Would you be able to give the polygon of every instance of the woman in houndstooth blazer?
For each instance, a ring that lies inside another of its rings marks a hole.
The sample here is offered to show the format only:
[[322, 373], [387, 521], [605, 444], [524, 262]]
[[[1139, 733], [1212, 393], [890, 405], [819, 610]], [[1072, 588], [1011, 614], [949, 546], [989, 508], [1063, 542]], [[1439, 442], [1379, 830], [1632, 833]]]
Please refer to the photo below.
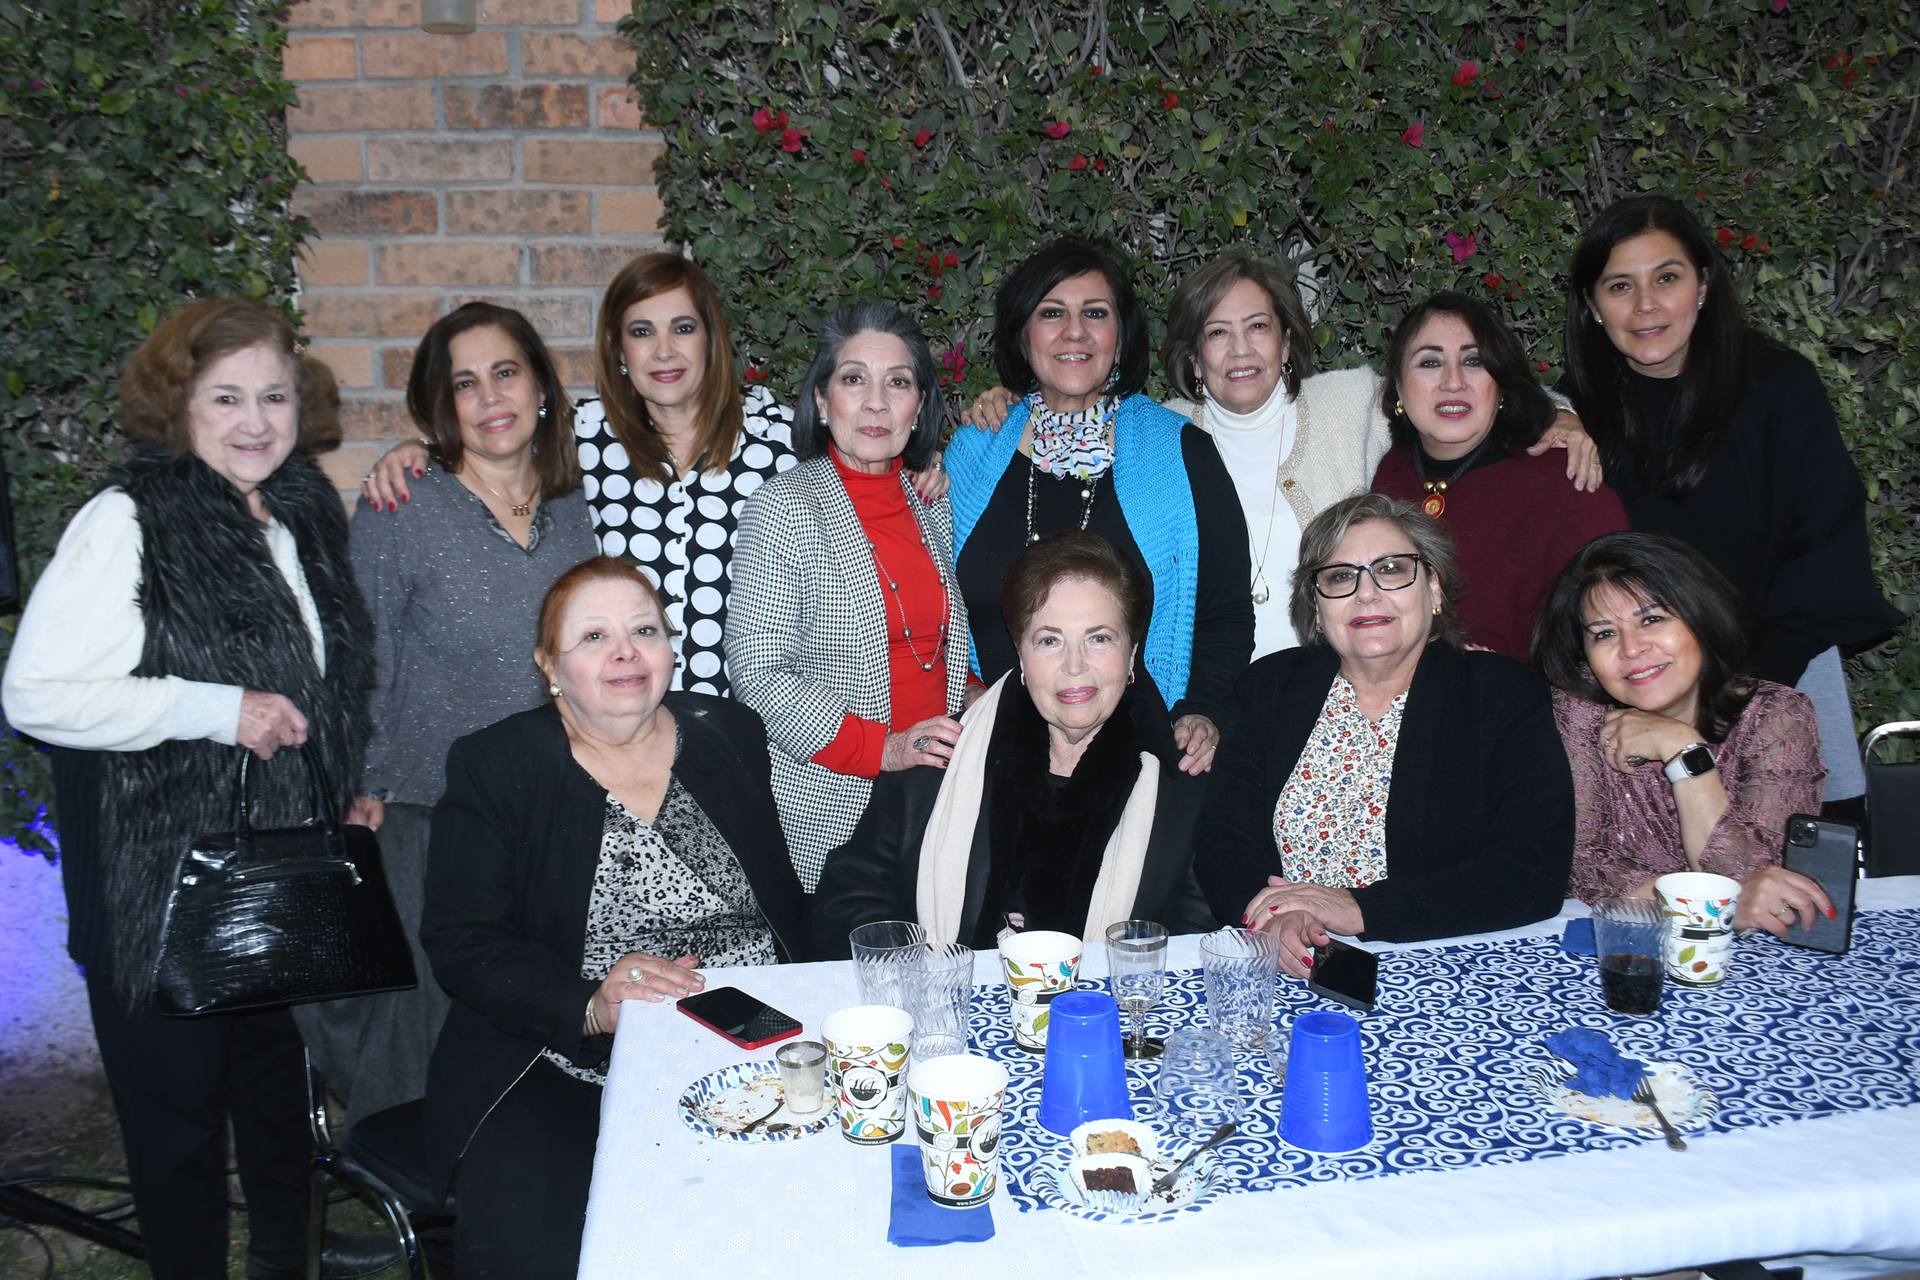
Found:
[[957, 720], [968, 678], [967, 614], [952, 569], [951, 513], [947, 503], [923, 504], [902, 470], [926, 466], [938, 442], [943, 412], [930, 351], [917, 323], [891, 304], [863, 303], [842, 308], [824, 322], [815, 359], [799, 392], [793, 443], [801, 464], [772, 479], [749, 500], [740, 520], [725, 644], [734, 695], [763, 716], [770, 741], [773, 789], [794, 866], [807, 893], [814, 891], [826, 854], [847, 839], [865, 811], [877, 775], [926, 764], [944, 768], [961, 731]]

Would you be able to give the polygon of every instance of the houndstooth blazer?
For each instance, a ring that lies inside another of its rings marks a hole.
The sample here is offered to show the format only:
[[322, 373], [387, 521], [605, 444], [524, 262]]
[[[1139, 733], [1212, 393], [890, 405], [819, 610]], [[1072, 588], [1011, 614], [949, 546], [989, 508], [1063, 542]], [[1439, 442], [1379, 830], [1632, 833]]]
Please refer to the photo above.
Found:
[[[838, 735], [846, 714], [885, 724], [891, 716], [886, 604], [866, 535], [831, 458], [823, 453], [770, 480], [749, 499], [739, 521], [724, 642], [733, 694], [765, 720], [771, 749], [773, 790], [794, 866], [807, 893], [814, 891], [827, 853], [847, 840], [867, 807], [873, 784], [866, 778], [837, 773], [809, 761]], [[921, 502], [903, 470], [899, 480], [945, 584], [949, 600], [948, 636], [969, 636], [965, 607], [953, 567], [950, 506], [944, 499], [930, 508]], [[968, 644], [947, 646], [948, 714], [959, 714], [968, 671]]]

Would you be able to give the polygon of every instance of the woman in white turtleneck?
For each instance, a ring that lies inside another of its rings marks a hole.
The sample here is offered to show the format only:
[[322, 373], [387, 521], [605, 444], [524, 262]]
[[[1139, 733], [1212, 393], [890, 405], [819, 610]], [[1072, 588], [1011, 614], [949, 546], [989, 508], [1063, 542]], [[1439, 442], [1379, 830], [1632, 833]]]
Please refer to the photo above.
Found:
[[[1287, 614], [1301, 531], [1320, 510], [1366, 487], [1392, 442], [1381, 406], [1381, 377], [1366, 367], [1313, 374], [1309, 321], [1294, 289], [1276, 268], [1246, 256], [1217, 258], [1186, 279], [1170, 303], [1165, 358], [1167, 377], [1181, 398], [1165, 402], [1213, 436], [1243, 506], [1251, 547], [1251, 593], [1256, 615], [1255, 659], [1299, 643]], [[1532, 453], [1555, 446], [1570, 449], [1568, 473], [1582, 490], [1596, 489], [1602, 480], [1596, 451], [1574, 416], [1564, 410]]]

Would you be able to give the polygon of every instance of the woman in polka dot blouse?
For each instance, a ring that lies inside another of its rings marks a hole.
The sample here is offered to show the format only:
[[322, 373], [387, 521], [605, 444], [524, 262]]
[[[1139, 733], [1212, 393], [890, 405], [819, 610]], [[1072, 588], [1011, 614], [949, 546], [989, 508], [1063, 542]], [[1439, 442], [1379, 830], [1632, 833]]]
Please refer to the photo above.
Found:
[[[738, 517], [747, 499], [768, 479], [796, 464], [790, 433], [793, 414], [762, 386], [740, 391], [723, 304], [707, 275], [694, 263], [671, 253], [651, 253], [634, 258], [611, 280], [600, 308], [595, 350], [599, 397], [576, 406], [575, 428], [586, 497], [603, 552], [632, 560], [658, 585], [677, 636], [673, 688], [730, 696], [723, 645]], [[420, 475], [429, 457], [425, 445], [409, 441], [386, 453], [362, 485], [375, 510], [391, 511], [408, 498], [407, 475]], [[916, 479], [916, 488], [931, 502], [945, 492], [945, 474], [932, 469]]]

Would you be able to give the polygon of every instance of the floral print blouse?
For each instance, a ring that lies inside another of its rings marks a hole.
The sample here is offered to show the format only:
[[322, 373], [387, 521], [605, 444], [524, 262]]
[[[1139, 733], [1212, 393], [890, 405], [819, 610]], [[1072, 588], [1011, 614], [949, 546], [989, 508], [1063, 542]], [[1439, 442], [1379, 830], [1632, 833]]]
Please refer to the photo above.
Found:
[[582, 400], [576, 407], [575, 428], [585, 494], [602, 552], [634, 561], [660, 589], [669, 622], [680, 634], [671, 641], [678, 657], [671, 688], [724, 696], [730, 695], [723, 643], [731, 585], [731, 563], [739, 516], [747, 500], [767, 480], [797, 464], [791, 441], [792, 411], [776, 403], [764, 386], [746, 391], [744, 429], [723, 475], [691, 474], [665, 485], [634, 476], [625, 448], [615, 439], [599, 399]]
[[1359, 708], [1355, 689], [1344, 676], [1336, 676], [1305, 746], [1276, 804], [1272, 826], [1286, 880], [1346, 888], [1363, 887], [1387, 876], [1385, 829], [1392, 768], [1407, 691], [1400, 692], [1378, 724], [1368, 721]]

